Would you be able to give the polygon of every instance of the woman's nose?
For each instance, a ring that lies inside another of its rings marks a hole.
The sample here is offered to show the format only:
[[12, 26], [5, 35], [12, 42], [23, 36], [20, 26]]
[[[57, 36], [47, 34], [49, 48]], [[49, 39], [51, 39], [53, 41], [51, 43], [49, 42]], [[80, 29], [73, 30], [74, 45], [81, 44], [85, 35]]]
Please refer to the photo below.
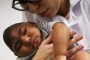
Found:
[[39, 6], [38, 4], [32, 3], [27, 3], [28, 8], [30, 12], [35, 13], [36, 13], [37, 9]]

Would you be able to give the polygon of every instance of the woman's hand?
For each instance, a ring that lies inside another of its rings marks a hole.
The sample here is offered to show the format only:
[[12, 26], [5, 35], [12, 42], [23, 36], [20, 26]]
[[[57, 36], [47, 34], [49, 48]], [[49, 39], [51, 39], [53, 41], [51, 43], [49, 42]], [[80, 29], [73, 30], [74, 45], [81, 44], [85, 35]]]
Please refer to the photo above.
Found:
[[[77, 45], [79, 46], [75, 46], [74, 48], [68, 50], [67, 53], [67, 58], [70, 60], [71, 60], [71, 57], [77, 52], [82, 49], [83, 49], [83, 45]], [[69, 48], [74, 44], [82, 39], [84, 37], [81, 35], [79, 35], [73, 38], [72, 38], [71, 39], [69, 43], [68, 48]], [[71, 31], [71, 37], [72, 37], [76, 34], [76, 31]]]
[[[32, 60], [48, 60], [48, 58], [50, 58], [51, 56], [53, 56], [53, 44], [52, 43], [50, 44], [51, 41], [51, 35], [49, 35], [50, 36], [41, 43], [41, 45], [40, 45], [36, 54]], [[51, 57], [54, 58], [54, 57]], [[50, 60], [50, 59], [49, 60]]]
[[[52, 32], [48, 38], [44, 40], [41, 44], [36, 54], [34, 57], [33, 60], [54, 60], [54, 55], [53, 55], [53, 43], [51, 43], [51, 35], [52, 35]], [[83, 46], [82, 45], [77, 46], [71, 49], [70, 49], [67, 51], [67, 57], [69, 57], [69, 60], [71, 56], [73, 56], [73, 54], [74, 54], [80, 50], [83, 49]], [[74, 38], [70, 39], [70, 41], [68, 46], [69, 49], [75, 43], [81, 40], [82, 39], [82, 36], [81, 35], [74, 37]], [[71, 37], [73, 37], [77, 33], [74, 31], [71, 32]], [[51, 43], [51, 44], [50, 43]]]

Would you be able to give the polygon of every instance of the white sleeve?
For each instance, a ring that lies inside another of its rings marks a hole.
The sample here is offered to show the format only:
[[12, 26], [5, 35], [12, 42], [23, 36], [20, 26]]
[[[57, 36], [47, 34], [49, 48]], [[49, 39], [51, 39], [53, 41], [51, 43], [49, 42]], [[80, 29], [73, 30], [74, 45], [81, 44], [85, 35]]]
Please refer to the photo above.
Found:
[[64, 23], [68, 28], [69, 26], [68, 21], [63, 17], [58, 15], [56, 16], [52, 19], [54, 20], [48, 23], [49, 25], [50, 27], [51, 25], [51, 29], [55, 23], [60, 22]]
[[88, 0], [88, 4], [89, 14], [89, 22], [90, 20], [90, 0]]
[[89, 22], [90, 20], [90, 0], [86, 0], [86, 2], [87, 12], [89, 16], [88, 15], [89, 18]]

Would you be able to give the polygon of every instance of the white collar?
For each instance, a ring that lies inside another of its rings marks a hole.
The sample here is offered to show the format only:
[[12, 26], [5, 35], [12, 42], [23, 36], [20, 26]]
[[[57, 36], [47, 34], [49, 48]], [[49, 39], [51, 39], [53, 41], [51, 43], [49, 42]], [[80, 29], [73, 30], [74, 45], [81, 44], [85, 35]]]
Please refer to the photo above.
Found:
[[70, 5], [71, 15], [74, 17], [79, 18], [77, 17], [81, 16], [82, 12], [81, 13], [81, 8], [80, 1], [82, 0], [70, 0]]
[[70, 4], [72, 8], [73, 7], [81, 0], [70, 0]]
[[77, 19], [79, 19], [82, 13], [81, 14], [81, 10], [80, 6], [81, 8], [80, 3], [81, 0], [70, 0], [70, 15], [69, 22], [70, 26], [76, 24], [77, 23]]

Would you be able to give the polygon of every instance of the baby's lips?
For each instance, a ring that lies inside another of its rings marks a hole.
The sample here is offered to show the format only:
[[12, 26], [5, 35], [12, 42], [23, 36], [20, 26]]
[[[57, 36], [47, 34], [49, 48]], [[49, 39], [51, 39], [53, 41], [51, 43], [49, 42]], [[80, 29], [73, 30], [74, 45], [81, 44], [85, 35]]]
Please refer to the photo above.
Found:
[[32, 48], [36, 48], [38, 44], [38, 37], [36, 37], [35, 40], [32, 40], [31, 43]]
[[30, 41], [30, 45], [33, 49], [34, 47], [34, 42], [32, 41]]
[[34, 48], [36, 48], [38, 43], [38, 38], [36, 38], [34, 42]]
[[36, 38], [35, 41], [36, 44], [38, 42], [38, 38]]

